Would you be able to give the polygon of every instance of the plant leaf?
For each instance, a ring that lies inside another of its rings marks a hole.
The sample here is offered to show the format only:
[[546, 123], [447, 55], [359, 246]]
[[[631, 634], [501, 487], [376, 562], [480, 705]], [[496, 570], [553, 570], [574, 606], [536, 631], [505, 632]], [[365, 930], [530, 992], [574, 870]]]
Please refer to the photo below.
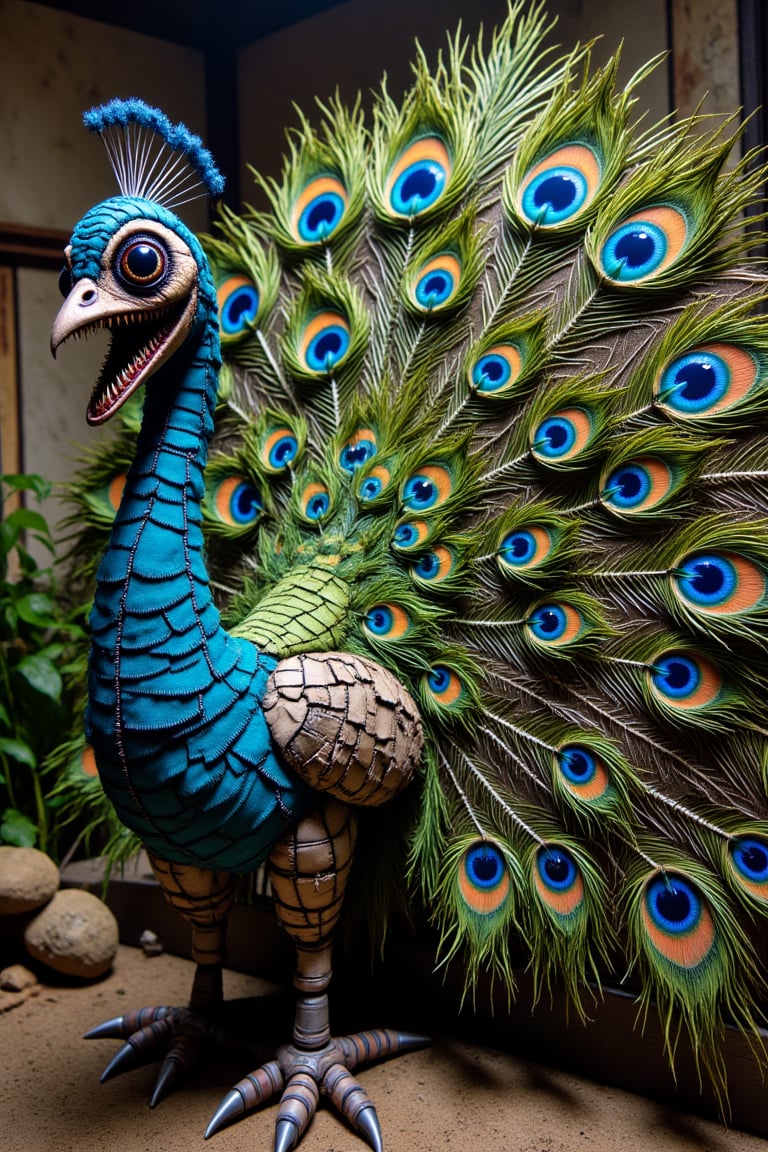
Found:
[[19, 847], [33, 847], [37, 839], [37, 829], [34, 823], [24, 814], [13, 808], [9, 808], [4, 811], [0, 825], [0, 841]]
[[58, 623], [55, 617], [56, 606], [51, 598], [43, 593], [36, 592], [20, 597], [16, 602], [16, 608], [21, 619], [28, 623], [45, 627], [55, 627]]
[[57, 702], [60, 700], [62, 689], [62, 682], [60, 674], [51, 661], [40, 655], [30, 655], [22, 659], [17, 666], [17, 670], [37, 692]]
[[34, 770], [37, 764], [37, 760], [33, 751], [26, 742], [12, 738], [0, 738], [0, 752], [10, 757], [19, 763], [25, 764], [30, 768]]

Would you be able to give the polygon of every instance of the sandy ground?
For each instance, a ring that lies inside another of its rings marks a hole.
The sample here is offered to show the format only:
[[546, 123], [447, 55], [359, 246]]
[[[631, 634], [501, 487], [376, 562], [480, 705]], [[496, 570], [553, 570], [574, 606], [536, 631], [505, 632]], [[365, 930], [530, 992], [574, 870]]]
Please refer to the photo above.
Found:
[[[147, 1003], [184, 1002], [191, 981], [192, 963], [174, 956], [145, 957], [140, 951], [121, 946], [114, 968], [106, 978], [92, 986], [45, 985], [38, 996], [0, 1016], [0, 1146], [7, 1152], [256, 1152], [271, 1152], [276, 1109], [268, 1107], [204, 1142], [203, 1131], [218, 1102], [234, 1082], [259, 1062], [242, 1052], [235, 1061], [218, 1053], [194, 1074], [188, 1084], [151, 1111], [148, 1105], [154, 1070], [145, 1067], [99, 1086], [99, 1073], [119, 1042], [81, 1040], [82, 1031], [102, 1020]], [[432, 1047], [359, 1072], [378, 1110], [386, 1152], [684, 1152], [766, 1152], [766, 1142], [672, 1110], [639, 1097], [517, 1059], [513, 1055], [440, 1038]], [[322, 1105], [301, 1145], [303, 1152], [361, 1152], [366, 1146]], [[274, 1015], [274, 997], [263, 999], [271, 987], [251, 976], [225, 973], [225, 995], [251, 998], [237, 1013], [241, 1026], [254, 1003], [264, 1020]]]

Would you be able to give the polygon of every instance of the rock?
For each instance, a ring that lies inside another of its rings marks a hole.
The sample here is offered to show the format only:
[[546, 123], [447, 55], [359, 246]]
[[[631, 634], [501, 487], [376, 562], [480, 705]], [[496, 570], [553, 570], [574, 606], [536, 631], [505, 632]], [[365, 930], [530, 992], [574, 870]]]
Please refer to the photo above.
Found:
[[20, 964], [14, 964], [0, 971], [0, 989], [12, 992], [20, 992], [38, 983], [37, 978], [29, 969]]
[[110, 968], [118, 947], [118, 926], [113, 914], [96, 896], [80, 889], [67, 889], [57, 892], [49, 904], [31, 920], [25, 931], [25, 942], [28, 952], [36, 959], [63, 974], [87, 978], [97, 978]]
[[59, 886], [59, 871], [55, 864], [45, 853], [33, 848], [6, 846], [0, 846], [0, 915], [24, 913], [35, 909], [48, 902]]
[[139, 939], [139, 943], [145, 955], [149, 957], [162, 954], [164, 950], [164, 946], [156, 933], [149, 929], [145, 929], [142, 933]]

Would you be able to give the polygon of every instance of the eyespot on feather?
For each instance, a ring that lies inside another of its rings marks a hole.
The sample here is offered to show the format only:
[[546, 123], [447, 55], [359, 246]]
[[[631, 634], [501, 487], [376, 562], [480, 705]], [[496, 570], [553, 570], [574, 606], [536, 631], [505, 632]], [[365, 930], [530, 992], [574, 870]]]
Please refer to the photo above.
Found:
[[430, 671], [424, 678], [424, 682], [431, 697], [435, 702], [445, 707], [452, 707], [459, 702], [464, 694], [464, 687], [460, 676], [455, 670], [445, 665], [433, 665]]
[[751, 354], [738, 346], [716, 342], [693, 349], [681, 356], [674, 358], [662, 371], [654, 384], [654, 401], [658, 406], [682, 419], [716, 415], [734, 408], [748, 396], [759, 378], [759, 366]]
[[259, 310], [260, 300], [258, 289], [249, 277], [239, 274], [233, 274], [220, 281], [217, 286], [216, 293], [219, 318], [219, 333], [222, 344], [233, 344], [250, 335], [256, 322]]
[[682, 969], [693, 969], [706, 960], [715, 943], [715, 931], [713, 919], [708, 905], [696, 887], [678, 872], [655, 873], [645, 884], [642, 901], [642, 920], [648, 940], [658, 953], [671, 963]]
[[412, 511], [421, 512], [440, 507], [450, 497], [453, 487], [452, 477], [448, 469], [437, 465], [425, 465], [403, 482], [401, 490], [401, 500], [404, 507]]
[[585, 621], [581, 613], [575, 608], [567, 603], [551, 601], [534, 607], [525, 623], [530, 638], [539, 646], [546, 647], [563, 647], [576, 640], [583, 634]]
[[242, 528], [249, 527], [257, 521], [263, 510], [260, 494], [254, 483], [249, 479], [240, 475], [232, 475], [218, 482], [213, 488], [210, 503], [218, 519], [223, 523], [234, 528]]
[[481, 354], [469, 370], [470, 385], [482, 396], [502, 398], [512, 390], [521, 374], [523, 362], [519, 349], [512, 343], [500, 343], [489, 348]]
[[364, 503], [372, 502], [385, 493], [391, 484], [391, 473], [389, 468], [382, 464], [376, 464], [360, 479], [357, 491], [358, 499]]
[[611, 511], [628, 514], [647, 511], [662, 504], [673, 489], [675, 477], [670, 466], [659, 457], [647, 456], [625, 462], [612, 470], [603, 483], [599, 498], [602, 504]]
[[670, 578], [673, 589], [679, 597], [689, 608], [707, 615], [735, 615], [751, 611], [765, 601], [766, 587], [766, 577], [760, 567], [744, 557], [732, 552], [713, 550], [689, 554], [678, 561]]
[[312, 317], [303, 330], [299, 343], [299, 357], [305, 369], [312, 373], [320, 375], [329, 374], [342, 362], [349, 349], [351, 341], [351, 331], [349, 322], [341, 313], [329, 310], [325, 310]]
[[713, 662], [695, 652], [684, 650], [673, 650], [659, 654], [647, 672], [648, 682], [653, 694], [669, 708], [690, 711], [705, 708], [716, 701], [723, 689], [723, 678], [720, 671]]
[[460, 260], [453, 253], [445, 252], [437, 255], [426, 262], [410, 280], [408, 295], [410, 301], [418, 310], [426, 313], [435, 312], [448, 308], [458, 294], [461, 283], [462, 267]]
[[682, 213], [669, 205], [655, 205], [630, 215], [614, 228], [602, 246], [599, 257], [600, 270], [609, 282], [622, 285], [632, 285], [649, 281], [670, 267], [678, 258], [687, 244], [688, 224]]
[[402, 521], [396, 525], [392, 540], [392, 546], [395, 550], [403, 552], [411, 552], [423, 545], [429, 537], [430, 527], [426, 521], [414, 519]]
[[734, 836], [729, 842], [727, 858], [730, 876], [749, 895], [764, 903], [768, 903], [768, 840], [759, 835], [752, 833]]
[[310, 245], [324, 242], [332, 236], [343, 220], [348, 204], [349, 198], [346, 188], [338, 178], [329, 174], [317, 176], [308, 183], [296, 199], [291, 214], [291, 229], [294, 239], [300, 243]]
[[575, 797], [585, 801], [595, 801], [601, 799], [609, 791], [611, 784], [610, 777], [604, 760], [585, 745], [576, 743], [568, 743], [561, 746], [556, 752], [555, 761], [561, 785]]
[[391, 603], [382, 603], [373, 606], [367, 610], [363, 622], [363, 626], [366, 632], [377, 640], [398, 640], [407, 634], [410, 629], [411, 623], [408, 614], [401, 606]]
[[109, 483], [107, 489], [107, 498], [114, 511], [118, 511], [126, 483], [127, 478], [125, 473], [118, 473]]
[[459, 892], [466, 906], [474, 913], [480, 916], [490, 915], [498, 911], [506, 901], [510, 890], [510, 878], [508, 868], [502, 852], [490, 841], [477, 841], [468, 848], [461, 858], [458, 875]]
[[346, 440], [339, 453], [339, 466], [350, 475], [354, 473], [376, 454], [377, 448], [377, 441], [375, 433], [370, 428], [361, 428]]
[[329, 490], [326, 485], [320, 482], [311, 482], [305, 486], [300, 499], [300, 508], [305, 518], [310, 521], [315, 522], [322, 520], [330, 510], [331, 502]]
[[573, 143], [562, 146], [534, 165], [526, 174], [521, 182], [517, 198], [517, 207], [521, 216], [536, 227], [550, 229], [577, 219], [591, 204], [599, 188], [601, 173], [600, 163], [593, 150], [583, 144]]
[[456, 563], [456, 556], [450, 548], [438, 544], [434, 549], [424, 554], [415, 565], [410, 568], [410, 573], [416, 581], [434, 585], [438, 585], [449, 577], [455, 569]]
[[265, 438], [260, 451], [260, 459], [266, 471], [273, 474], [277, 474], [288, 470], [295, 461], [299, 451], [299, 440], [293, 429], [287, 424], [270, 429]]
[[574, 459], [588, 446], [592, 437], [593, 427], [589, 413], [584, 409], [576, 407], [569, 407], [556, 412], [539, 423], [531, 434], [531, 453], [540, 462], [546, 464], [560, 463]]
[[531, 524], [519, 527], [503, 535], [499, 542], [497, 550], [497, 562], [503, 574], [512, 575], [520, 571], [526, 571], [537, 568], [551, 555], [554, 544], [553, 536], [549, 529], [537, 524]]
[[385, 182], [385, 194], [388, 211], [395, 217], [408, 219], [417, 216], [435, 206], [443, 196], [449, 184], [452, 172], [452, 165], [449, 153], [443, 141], [438, 136], [425, 136], [414, 141], [404, 149], [391, 167]]
[[582, 905], [584, 900], [584, 882], [579, 868], [571, 854], [558, 844], [542, 845], [536, 853], [533, 866], [533, 877], [536, 890], [542, 902], [554, 912], [564, 928], [568, 920]]

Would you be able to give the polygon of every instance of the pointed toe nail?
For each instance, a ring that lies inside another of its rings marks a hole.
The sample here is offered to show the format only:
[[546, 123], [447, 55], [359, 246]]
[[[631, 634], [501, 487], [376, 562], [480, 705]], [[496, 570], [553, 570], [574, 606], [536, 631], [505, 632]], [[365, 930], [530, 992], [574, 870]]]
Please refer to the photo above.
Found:
[[298, 1143], [300, 1135], [296, 1125], [289, 1120], [282, 1118], [277, 1121], [275, 1135], [274, 1152], [290, 1152]]
[[383, 1146], [380, 1126], [375, 1108], [370, 1104], [359, 1112], [355, 1120], [355, 1126], [362, 1137], [375, 1152], [382, 1152]]
[[134, 1046], [127, 1041], [111, 1059], [100, 1076], [100, 1082], [103, 1083], [116, 1076], [137, 1068], [141, 1062]]
[[432, 1043], [432, 1038], [418, 1034], [399, 1032], [398, 1034], [399, 1052], [406, 1052], [430, 1046]]
[[83, 1034], [83, 1039], [120, 1038], [124, 1036], [123, 1017], [118, 1016], [95, 1026]]
[[223, 1098], [207, 1127], [204, 1136], [206, 1140], [226, 1126], [232, 1123], [244, 1115], [246, 1111], [245, 1103], [241, 1095], [237, 1090], [233, 1089]]
[[183, 1070], [178, 1061], [171, 1059], [166, 1059], [163, 1063], [158, 1074], [153, 1093], [150, 1102], [150, 1107], [153, 1108], [158, 1104], [174, 1090], [183, 1074]]

